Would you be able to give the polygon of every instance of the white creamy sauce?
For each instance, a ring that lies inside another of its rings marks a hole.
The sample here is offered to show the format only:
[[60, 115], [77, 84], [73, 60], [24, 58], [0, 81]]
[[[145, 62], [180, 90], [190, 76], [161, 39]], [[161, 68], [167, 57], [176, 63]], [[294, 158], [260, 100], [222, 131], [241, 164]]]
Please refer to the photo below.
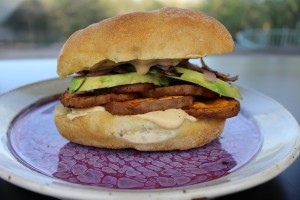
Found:
[[137, 60], [133, 60], [125, 62], [115, 63], [114, 61], [108, 60], [102, 62], [95, 65], [90, 69], [88, 70], [95, 70], [99, 69], [103, 70], [112, 68], [112, 67], [120, 65], [126, 63], [132, 64], [135, 68], [138, 74], [145, 74], [149, 71], [150, 67], [159, 64], [159, 65], [168, 66], [175, 66], [179, 64], [182, 60], [183, 59], [157, 59], [141, 60], [135, 59]]
[[105, 111], [105, 108], [101, 106], [94, 106], [96, 107], [86, 108], [66, 108], [64, 107], [65, 110], [59, 108], [58, 114], [62, 114], [60, 115], [66, 114], [68, 119], [68, 120], [72, 120], [78, 117], [86, 115], [89, 113], [95, 112], [99, 112]]
[[198, 120], [194, 117], [189, 115], [184, 111], [180, 109], [168, 109], [164, 111], [155, 111], [143, 114], [136, 115], [139, 117], [150, 121], [154, 123], [163, 128], [168, 129], [175, 129], [179, 127], [185, 120], [195, 121]]
[[135, 67], [138, 74], [145, 74], [149, 71], [150, 67], [157, 64], [165, 66], [174, 66], [178, 65], [181, 60], [171, 59], [160, 59], [156, 60], [155, 59], [151, 60], [137, 60], [129, 61], [128, 63], [132, 64]]
[[[160, 127], [166, 129], [175, 129], [179, 127], [185, 120], [196, 121], [198, 120], [194, 117], [189, 115], [184, 111], [180, 109], [168, 109], [164, 111], [156, 111], [150, 112], [143, 114], [141, 114], [135, 115], [143, 119], [150, 121], [154, 123]], [[59, 105], [57, 110], [56, 108], [56, 114], [61, 115], [67, 115], [68, 120], [72, 120], [78, 117], [86, 115], [89, 113], [96, 112], [101, 112], [105, 111], [105, 108], [101, 106], [97, 106], [89, 108], [67, 108], [62, 105]]]
[[66, 107], [65, 107], [61, 104], [60, 104], [56, 107], [55, 111], [55, 115], [66, 115], [69, 111], [70, 109]]

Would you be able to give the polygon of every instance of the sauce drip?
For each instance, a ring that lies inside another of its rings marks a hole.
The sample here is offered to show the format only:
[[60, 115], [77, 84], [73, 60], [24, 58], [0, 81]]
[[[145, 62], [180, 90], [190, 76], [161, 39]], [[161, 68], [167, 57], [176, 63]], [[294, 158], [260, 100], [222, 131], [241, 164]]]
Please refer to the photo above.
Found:
[[133, 64], [138, 74], [146, 74], [152, 66], [159, 64], [159, 65], [168, 66], [174, 66], [178, 65], [181, 60], [171, 59], [161, 59], [157, 60], [153, 59], [154, 60], [134, 60], [127, 63]]
[[192, 116], [189, 115], [184, 111], [180, 109], [167, 109], [169, 110], [161, 111], [156, 111], [143, 114], [139, 114], [138, 117], [148, 120], [154, 123], [163, 128], [168, 129], [175, 129], [179, 127], [185, 120], [196, 121], [198, 120]]

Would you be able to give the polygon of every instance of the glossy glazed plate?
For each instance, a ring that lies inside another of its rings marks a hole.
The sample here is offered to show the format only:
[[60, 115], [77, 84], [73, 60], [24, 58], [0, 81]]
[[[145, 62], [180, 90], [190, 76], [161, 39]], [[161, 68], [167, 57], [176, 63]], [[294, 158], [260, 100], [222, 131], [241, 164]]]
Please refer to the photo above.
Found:
[[11, 151], [10, 145], [11, 141], [8, 132], [20, 113], [42, 99], [47, 98], [60, 93], [66, 88], [69, 81], [68, 79], [62, 80], [54, 79], [26, 86], [12, 91], [0, 96], [0, 176], [4, 179], [12, 183], [27, 189], [40, 193], [63, 199], [150, 199], [182, 199], [205, 198], [212, 198], [240, 191], [254, 186], [270, 180], [284, 170], [298, 157], [300, 136], [299, 125], [290, 113], [277, 102], [257, 92], [248, 89], [242, 88], [241, 92], [244, 98], [241, 102], [241, 106], [242, 112], [249, 122], [253, 122], [257, 127], [259, 132], [263, 138], [263, 143], [257, 155], [248, 162], [239, 168], [225, 175], [218, 178], [195, 184], [157, 189], [120, 189], [70, 183], [58, 178], [41, 173], [27, 166], [17, 158], [15, 153]]

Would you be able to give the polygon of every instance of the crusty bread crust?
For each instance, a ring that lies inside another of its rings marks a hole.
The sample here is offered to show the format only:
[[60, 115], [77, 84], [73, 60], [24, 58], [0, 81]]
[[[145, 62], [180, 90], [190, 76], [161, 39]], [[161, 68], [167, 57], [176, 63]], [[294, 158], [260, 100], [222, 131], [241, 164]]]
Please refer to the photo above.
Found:
[[220, 135], [224, 127], [225, 119], [217, 118], [211, 118], [199, 119], [195, 122], [187, 120], [186, 119], [178, 129], [164, 129], [149, 121], [138, 117], [134, 115], [127, 115], [123, 116], [113, 115], [106, 111], [92, 112], [86, 115], [75, 118], [71, 120], [67, 118], [67, 113], [61, 112], [61, 105], [58, 105], [55, 109], [54, 115], [55, 123], [61, 135], [72, 142], [84, 145], [105, 148], [113, 149], [132, 148], [143, 151], [156, 151], [179, 150], [184, 150], [203, 146], [215, 139]]
[[107, 19], [91, 25], [84, 29], [77, 31], [67, 40], [60, 53], [58, 60], [58, 66], [57, 73], [62, 77], [84, 70], [89, 70], [94, 68], [104, 66], [103, 63], [117, 63], [135, 60], [170, 59], [198, 58], [211, 54], [221, 54], [233, 51], [234, 43], [230, 34], [224, 26], [217, 20], [203, 13], [194, 10], [177, 8], [163, 8], [159, 10], [143, 12], [137, 12], [121, 15]]

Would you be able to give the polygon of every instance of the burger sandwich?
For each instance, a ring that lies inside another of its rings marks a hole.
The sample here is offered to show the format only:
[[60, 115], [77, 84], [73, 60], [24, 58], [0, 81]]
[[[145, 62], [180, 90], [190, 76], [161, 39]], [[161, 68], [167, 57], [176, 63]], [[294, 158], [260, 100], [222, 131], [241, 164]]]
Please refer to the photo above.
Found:
[[[222, 133], [226, 119], [237, 115], [240, 109], [240, 103], [235, 99], [241, 99], [239, 88], [230, 83], [238, 79], [211, 69], [204, 63], [203, 58], [208, 55], [215, 54], [224, 54], [232, 51], [234, 47], [233, 39], [225, 27], [217, 20], [203, 13], [194, 10], [175, 8], [163, 8], [155, 11], [137, 12], [116, 16], [91, 25], [72, 34], [63, 47], [58, 58], [57, 71], [60, 77], [71, 76], [70, 85], [60, 97], [61, 104], [57, 105], [54, 113], [55, 123], [61, 135], [72, 142], [84, 145], [112, 149], [132, 148], [143, 151], [154, 151], [183, 150], [200, 147], [214, 140]], [[199, 66], [189, 62], [189, 59], [200, 59]]]

